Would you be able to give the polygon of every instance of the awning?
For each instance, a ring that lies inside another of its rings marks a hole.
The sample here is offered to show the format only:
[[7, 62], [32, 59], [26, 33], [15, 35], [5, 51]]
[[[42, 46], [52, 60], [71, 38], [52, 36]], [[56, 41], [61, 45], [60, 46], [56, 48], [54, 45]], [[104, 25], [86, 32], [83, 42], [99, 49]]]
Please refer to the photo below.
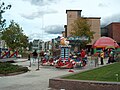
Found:
[[116, 41], [109, 37], [101, 37], [93, 44], [93, 48], [115, 48], [119, 47], [119, 46]]

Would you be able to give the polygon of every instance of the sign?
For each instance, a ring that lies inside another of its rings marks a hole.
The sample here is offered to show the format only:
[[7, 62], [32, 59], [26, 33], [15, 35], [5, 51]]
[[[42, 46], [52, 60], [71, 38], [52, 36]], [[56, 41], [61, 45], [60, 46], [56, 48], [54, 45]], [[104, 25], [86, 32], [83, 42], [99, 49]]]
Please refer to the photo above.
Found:
[[81, 41], [85, 41], [89, 40], [89, 38], [84, 36], [80, 37], [78, 36], [74, 36], [76, 37], [68, 37], [67, 40], [70, 41], [79, 41], [77, 40]]

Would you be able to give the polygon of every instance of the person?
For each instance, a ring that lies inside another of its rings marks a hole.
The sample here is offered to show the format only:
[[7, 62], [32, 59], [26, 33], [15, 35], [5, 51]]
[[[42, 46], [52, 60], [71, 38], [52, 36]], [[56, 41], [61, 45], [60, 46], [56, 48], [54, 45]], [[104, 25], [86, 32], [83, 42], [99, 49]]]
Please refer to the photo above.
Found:
[[111, 63], [115, 62], [114, 59], [114, 54], [111, 48], [110, 50], [108, 62], [108, 64]]
[[83, 48], [81, 51], [81, 60], [82, 60], [85, 67], [86, 64], [86, 58], [85, 60], [86, 54], [86, 52]]
[[33, 57], [33, 62], [37, 62], [36, 61], [38, 55], [36, 50], [32, 53]]
[[46, 53], [47, 56], [46, 56], [49, 61], [50, 58], [50, 53], [48, 49]]
[[30, 60], [30, 54], [28, 54], [28, 60]]
[[101, 65], [105, 64], [103, 63], [104, 55], [103, 49], [100, 53]]
[[44, 53], [45, 56], [44, 57], [48, 62], [49, 58], [49, 57], [47, 53]]
[[113, 58], [115, 58], [115, 62], [120, 62], [120, 58], [119, 60], [120, 56], [119, 53], [116, 53], [115, 57]]
[[81, 58], [83, 59], [85, 57], [86, 53], [84, 49], [82, 49], [81, 52]]

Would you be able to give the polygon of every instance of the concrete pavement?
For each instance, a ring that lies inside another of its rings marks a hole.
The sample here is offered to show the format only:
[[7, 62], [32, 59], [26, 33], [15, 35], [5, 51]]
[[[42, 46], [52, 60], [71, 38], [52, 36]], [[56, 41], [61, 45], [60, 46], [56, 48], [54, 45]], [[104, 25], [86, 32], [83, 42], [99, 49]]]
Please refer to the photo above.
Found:
[[69, 69], [58, 69], [52, 66], [40, 66], [40, 70], [36, 71], [37, 67], [38, 69], [38, 65], [37, 63], [33, 63], [32, 62], [31, 67], [29, 67], [30, 63], [27, 59], [17, 59], [15, 64], [16, 64], [28, 67], [31, 71], [26, 73], [12, 76], [6, 76], [0, 77], [0, 90], [48, 90], [49, 88], [48, 89], [49, 83], [49, 79], [52, 78], [57, 77], [62, 75], [71, 74], [69, 73], [74, 73], [86, 70], [86, 69], [90, 69], [94, 68], [94, 63], [93, 61], [89, 62], [89, 64], [85, 67], [81, 69], [74, 69], [73, 68], [74, 72], [69, 72], [68, 73]]

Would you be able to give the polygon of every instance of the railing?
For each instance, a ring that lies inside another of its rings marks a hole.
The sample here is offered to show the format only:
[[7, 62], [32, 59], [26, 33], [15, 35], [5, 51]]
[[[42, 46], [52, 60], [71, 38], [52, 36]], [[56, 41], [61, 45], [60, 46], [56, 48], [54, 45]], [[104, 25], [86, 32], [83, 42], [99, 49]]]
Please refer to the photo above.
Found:
[[18, 51], [15, 51], [13, 52], [9, 50], [7, 51], [1, 51], [0, 54], [0, 59], [6, 58], [10, 58], [17, 57], [18, 53]]

